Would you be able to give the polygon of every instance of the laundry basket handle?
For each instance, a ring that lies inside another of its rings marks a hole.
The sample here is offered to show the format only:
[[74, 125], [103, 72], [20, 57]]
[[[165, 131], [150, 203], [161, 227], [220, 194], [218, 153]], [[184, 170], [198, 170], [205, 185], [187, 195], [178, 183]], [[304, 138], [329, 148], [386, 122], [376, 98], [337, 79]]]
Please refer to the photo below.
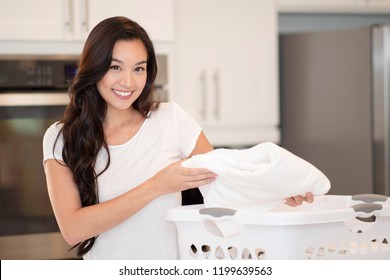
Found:
[[232, 216], [234, 216], [237, 211], [238, 210], [227, 208], [215, 207], [211, 207], [209, 208], [204, 208], [199, 210], [199, 213], [202, 215], [208, 215], [214, 217]]
[[372, 203], [361, 203], [363, 204], [359, 204], [352, 206], [351, 206], [355, 212], [358, 212], [371, 213], [378, 210], [380, 210], [384, 207], [380, 204]]
[[383, 202], [387, 201], [388, 197], [388, 196], [377, 194], [358, 194], [352, 196], [351, 199], [357, 201], [361, 201], [369, 203], [378, 202]]

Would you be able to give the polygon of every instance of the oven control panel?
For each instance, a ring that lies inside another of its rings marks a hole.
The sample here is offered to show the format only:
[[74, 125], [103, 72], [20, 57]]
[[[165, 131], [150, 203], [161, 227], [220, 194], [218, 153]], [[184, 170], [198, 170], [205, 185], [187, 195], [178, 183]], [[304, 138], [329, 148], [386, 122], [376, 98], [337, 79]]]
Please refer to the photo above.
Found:
[[77, 73], [78, 65], [78, 59], [75, 57], [22, 57], [0, 57], [0, 92], [9, 91], [30, 91], [35, 89], [40, 90], [66, 90]]

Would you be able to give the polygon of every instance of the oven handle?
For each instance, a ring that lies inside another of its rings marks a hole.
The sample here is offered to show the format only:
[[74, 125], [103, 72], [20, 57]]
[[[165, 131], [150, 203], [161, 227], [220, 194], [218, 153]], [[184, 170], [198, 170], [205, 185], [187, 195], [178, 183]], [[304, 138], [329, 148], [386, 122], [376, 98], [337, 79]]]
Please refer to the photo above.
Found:
[[68, 93], [59, 93], [54, 93], [0, 93], [0, 107], [19, 106], [48, 106], [67, 105], [69, 102], [69, 98]]

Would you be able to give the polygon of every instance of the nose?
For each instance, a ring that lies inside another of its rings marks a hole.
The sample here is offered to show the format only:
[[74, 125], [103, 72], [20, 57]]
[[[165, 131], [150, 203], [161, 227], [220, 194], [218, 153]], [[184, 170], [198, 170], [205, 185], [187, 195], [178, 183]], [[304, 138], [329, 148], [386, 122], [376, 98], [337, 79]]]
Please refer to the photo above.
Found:
[[133, 74], [131, 71], [123, 71], [123, 74], [121, 78], [121, 83], [119, 84], [125, 88], [126, 89], [130, 89], [133, 85], [134, 87], [135, 82]]

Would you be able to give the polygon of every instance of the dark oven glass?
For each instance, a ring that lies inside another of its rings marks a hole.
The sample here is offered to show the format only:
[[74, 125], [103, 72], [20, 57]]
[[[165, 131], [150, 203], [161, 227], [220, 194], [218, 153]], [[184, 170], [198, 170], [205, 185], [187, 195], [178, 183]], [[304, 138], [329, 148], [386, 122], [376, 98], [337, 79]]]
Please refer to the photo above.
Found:
[[58, 106], [16, 106], [0, 107], [0, 236], [8, 235], [50, 232], [58, 231], [58, 227], [54, 217], [48, 196], [43, 165], [42, 139], [47, 128], [53, 123], [62, 117], [65, 109], [65, 105]]

